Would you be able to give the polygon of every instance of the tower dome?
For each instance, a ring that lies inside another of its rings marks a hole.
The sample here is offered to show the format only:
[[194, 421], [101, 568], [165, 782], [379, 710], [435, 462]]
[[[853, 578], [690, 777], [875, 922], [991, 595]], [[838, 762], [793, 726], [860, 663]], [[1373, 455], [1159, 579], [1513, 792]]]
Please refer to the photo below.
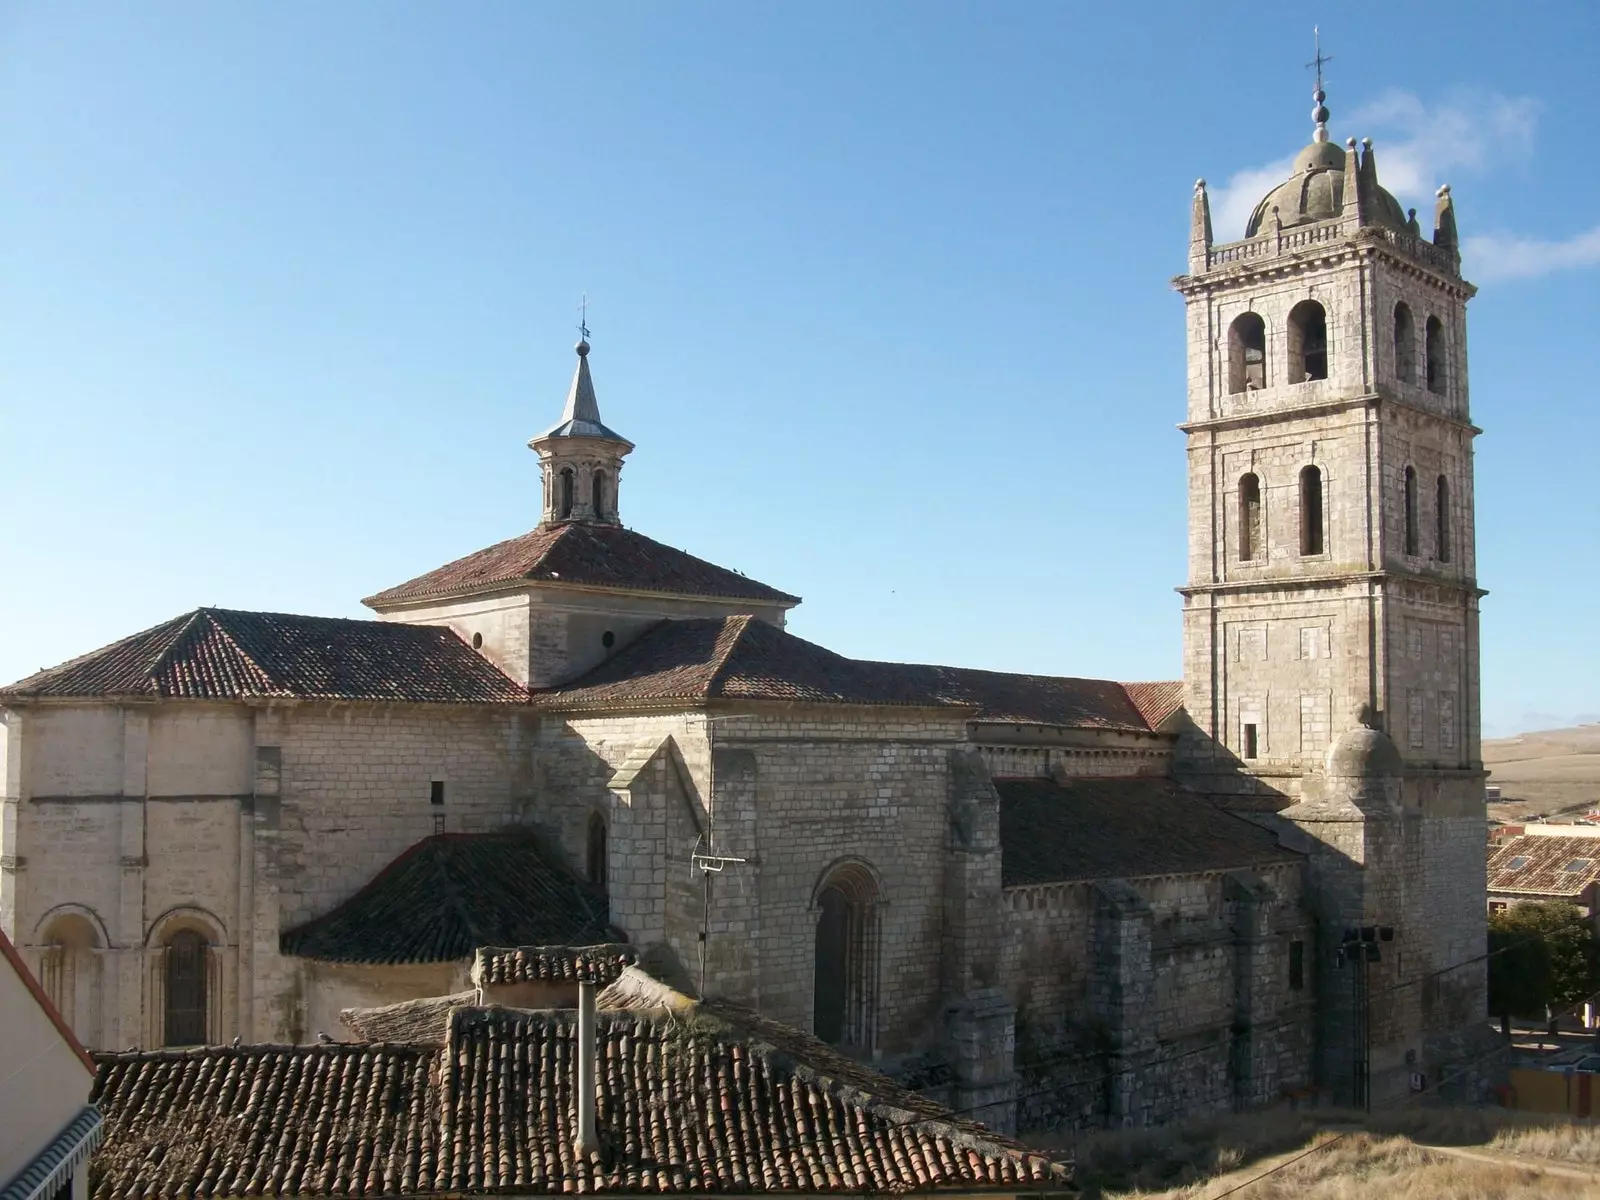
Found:
[[1353, 184], [1347, 177], [1353, 170], [1357, 177], [1353, 185], [1360, 192], [1363, 223], [1384, 225], [1401, 231], [1408, 228], [1407, 217], [1397, 200], [1377, 183], [1376, 165], [1369, 140], [1358, 157], [1353, 137], [1343, 150], [1328, 140], [1325, 94], [1319, 85], [1314, 95], [1316, 106], [1312, 113], [1315, 124], [1313, 141], [1296, 155], [1289, 178], [1269, 192], [1253, 210], [1244, 235], [1250, 239], [1269, 229], [1274, 209], [1284, 229], [1325, 220], [1345, 214], [1346, 190]]
[[1398, 777], [1403, 773], [1404, 765], [1400, 752], [1393, 741], [1376, 726], [1376, 718], [1370, 706], [1362, 705], [1355, 714], [1353, 726], [1337, 737], [1329, 747], [1325, 763], [1325, 775], [1331, 779], [1366, 779]]

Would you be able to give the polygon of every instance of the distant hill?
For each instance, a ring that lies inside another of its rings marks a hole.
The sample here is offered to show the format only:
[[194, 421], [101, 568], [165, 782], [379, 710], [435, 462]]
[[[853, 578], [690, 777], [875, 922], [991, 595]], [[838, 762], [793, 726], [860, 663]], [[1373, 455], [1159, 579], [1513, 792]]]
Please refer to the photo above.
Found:
[[1515, 820], [1540, 813], [1548, 815], [1581, 811], [1600, 806], [1600, 724], [1587, 724], [1572, 728], [1526, 733], [1507, 738], [1487, 739], [1483, 742], [1483, 760], [1490, 773], [1489, 784], [1501, 787], [1502, 802], [1490, 805], [1490, 816]]

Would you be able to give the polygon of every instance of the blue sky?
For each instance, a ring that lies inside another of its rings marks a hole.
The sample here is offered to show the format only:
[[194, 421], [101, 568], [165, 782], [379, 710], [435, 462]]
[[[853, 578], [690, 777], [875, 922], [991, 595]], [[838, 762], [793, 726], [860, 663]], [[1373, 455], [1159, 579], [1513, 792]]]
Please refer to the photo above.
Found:
[[1049, 3], [690, 4], [11, 4], [0, 14], [0, 675], [11, 680], [201, 604], [360, 616], [359, 598], [536, 523], [538, 471], [525, 439], [555, 419], [570, 375], [578, 296], [587, 291], [602, 413], [638, 445], [623, 476], [623, 518], [638, 530], [806, 597], [791, 629], [849, 655], [1132, 679], [1177, 675], [1184, 530], [1182, 304], [1167, 282], [1185, 266], [1189, 193], [1197, 175], [1211, 180], [1221, 240], [1309, 136], [1311, 23], [1322, 20], [1333, 136], [1372, 136], [1385, 184], [1422, 210], [1437, 183], [1451, 182], [1478, 296], [1468, 312], [1477, 467], [1485, 725], [1490, 734], [1600, 717], [1594, 351], [1600, 307], [1600, 159], [1591, 151], [1600, 11], [1594, 4], [1341, 6], [1318, 15], [1252, 6], [1128, 6]]

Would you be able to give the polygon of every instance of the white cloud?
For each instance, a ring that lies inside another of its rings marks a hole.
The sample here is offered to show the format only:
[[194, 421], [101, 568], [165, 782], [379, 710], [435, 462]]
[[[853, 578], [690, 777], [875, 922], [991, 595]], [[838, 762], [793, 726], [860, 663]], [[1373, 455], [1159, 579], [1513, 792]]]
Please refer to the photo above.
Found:
[[[1458, 172], [1467, 176], [1528, 158], [1532, 154], [1539, 107], [1537, 100], [1494, 93], [1458, 93], [1433, 106], [1414, 94], [1393, 88], [1342, 117], [1336, 112], [1332, 124], [1339, 134], [1373, 138], [1381, 183], [1407, 207], [1417, 207], [1424, 230], [1431, 229], [1432, 206], [1437, 188]], [[1484, 235], [1467, 239], [1463, 250], [1471, 271], [1484, 279], [1524, 277], [1600, 262], [1600, 229], [1560, 243], [1505, 235]], [[1211, 194], [1215, 235], [1221, 242], [1241, 238], [1252, 209], [1271, 188], [1288, 177], [1292, 159], [1238, 172]]]
[[1481, 280], [1498, 280], [1532, 278], [1563, 270], [1600, 266], [1600, 225], [1565, 240], [1556, 241], [1502, 234], [1475, 235], [1464, 238], [1462, 247], [1465, 270], [1469, 277]]
[[1242, 238], [1253, 209], [1270, 190], [1287, 179], [1292, 165], [1291, 157], [1264, 166], [1245, 170], [1232, 175], [1224, 186], [1211, 191], [1213, 235], [1218, 242], [1228, 242]]

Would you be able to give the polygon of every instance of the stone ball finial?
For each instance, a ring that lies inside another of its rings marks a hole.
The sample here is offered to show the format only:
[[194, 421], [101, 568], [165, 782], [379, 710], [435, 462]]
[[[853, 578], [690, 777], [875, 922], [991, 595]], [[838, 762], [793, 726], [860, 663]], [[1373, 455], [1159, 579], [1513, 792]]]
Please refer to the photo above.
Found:
[[1372, 140], [1370, 137], [1362, 138], [1362, 146], [1366, 149], [1370, 150], [1372, 146]]
[[1196, 192], [1204, 192], [1206, 189], [1206, 182], [1204, 178], [1198, 178], [1195, 183], [1194, 188]]
[[1441, 185], [1436, 194], [1437, 197], [1442, 199], [1449, 196], [1451, 191], [1451, 186], [1448, 183]]
[[1355, 150], [1357, 146], [1357, 140], [1352, 136], [1347, 138], [1346, 145], [1349, 150]]
[[580, 340], [575, 347], [576, 354], [580, 357], [586, 357], [590, 350], [590, 344], [585, 340]]

